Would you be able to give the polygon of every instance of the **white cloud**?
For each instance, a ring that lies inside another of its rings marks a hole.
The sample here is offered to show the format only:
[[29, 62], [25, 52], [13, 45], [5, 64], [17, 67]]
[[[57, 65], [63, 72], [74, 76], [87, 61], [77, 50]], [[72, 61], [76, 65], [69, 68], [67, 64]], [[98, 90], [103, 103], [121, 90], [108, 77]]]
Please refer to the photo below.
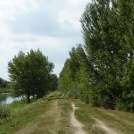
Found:
[[26, 14], [24, 13], [29, 12], [30, 12], [38, 8], [37, 7], [36, 1], [32, 0], [0, 0], [0, 12], [1, 10], [0, 15], [0, 19], [14, 21], [16, 17], [16, 15]]
[[89, 3], [90, 2], [92, 1], [90, 0], [83, 0], [85, 1], [81, 0], [70, 0], [70, 3], [73, 3], [74, 6], [78, 8], [82, 8], [80, 9], [84, 8], [83, 9], [85, 8], [85, 4]]
[[14, 56], [16, 54], [21, 50], [25, 52], [29, 51], [30, 49], [34, 49], [34, 50], [38, 48], [48, 57], [50, 61], [54, 62], [55, 66], [54, 73], [58, 74], [61, 70], [64, 64], [65, 60], [69, 57], [68, 53], [75, 44], [82, 42], [81, 25], [79, 21], [86, 5], [86, 4], [91, 1], [87, 0], [69, 0], [65, 1], [61, 0], [32, 0], [0, 0], [0, 77], [5, 78], [3, 79], [8, 79], [8, 75], [7, 71], [8, 63]]

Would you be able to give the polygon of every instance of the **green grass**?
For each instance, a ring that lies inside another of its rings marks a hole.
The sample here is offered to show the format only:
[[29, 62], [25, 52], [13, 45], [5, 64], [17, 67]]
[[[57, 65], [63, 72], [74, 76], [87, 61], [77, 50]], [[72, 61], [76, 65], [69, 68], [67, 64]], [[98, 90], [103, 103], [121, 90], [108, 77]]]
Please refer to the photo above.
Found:
[[[26, 104], [20, 103], [21, 108], [18, 108], [18, 104], [17, 107], [18, 110], [15, 110], [12, 116], [12, 120], [11, 118], [9, 122], [6, 122], [0, 125], [0, 133], [3, 134], [11, 133], [11, 134], [17, 131], [19, 131], [19, 130], [27, 125], [27, 123], [31, 122], [35, 122], [39, 121], [40, 118], [38, 118], [39, 115], [43, 113], [49, 108], [50, 102], [45, 103], [47, 102], [40, 100], [38, 101], [30, 104]], [[16, 106], [13, 107], [15, 107], [17, 106], [14, 104], [12, 104]]]
[[63, 93], [62, 93], [58, 91], [54, 91], [56, 92], [52, 92], [48, 94], [48, 95], [43, 98], [47, 100], [48, 100], [48, 101], [56, 99], [63, 99], [64, 97]]
[[95, 118], [103, 122], [108, 127], [122, 134], [133, 134], [134, 132], [134, 114], [132, 113], [124, 112], [113, 110], [106, 110], [101, 108], [93, 107], [87, 104], [85, 104], [78, 100], [73, 100], [65, 98], [64, 98], [63, 94], [57, 91], [49, 94], [44, 98], [37, 100], [32, 100], [30, 104], [26, 104], [24, 100], [23, 100], [19, 102], [16, 101], [9, 105], [12, 109], [12, 114], [10, 120], [7, 122], [2, 122], [0, 125], [0, 134], [8, 134], [21, 133], [28, 134], [26, 133], [33, 134], [51, 134], [55, 133], [60, 134], [73, 134], [75, 129], [73, 127], [70, 123], [70, 112], [72, 112], [72, 108], [71, 104], [72, 102], [79, 108], [75, 110], [75, 115], [78, 120], [85, 125], [83, 129], [89, 134], [106, 134], [106, 132], [101, 128], [96, 125], [96, 122], [94, 118]]
[[59, 122], [59, 127], [60, 125], [58, 132], [58, 134], [72, 134], [73, 132], [70, 122], [70, 112], [72, 111], [71, 102], [69, 99], [62, 99], [60, 100], [59, 101], [59, 105], [61, 112], [61, 116]]
[[134, 114], [132, 113], [125, 112], [113, 110], [108, 110], [100, 108], [90, 106], [90, 105], [82, 103], [81, 101], [77, 100], [73, 100], [77, 107], [79, 107], [79, 109], [77, 109], [75, 113], [78, 120], [82, 122], [84, 124], [85, 128], [85, 130], [92, 134], [101, 133], [106, 133], [103, 130], [98, 128], [99, 127], [94, 127], [95, 122], [94, 118], [98, 118], [96, 119], [103, 121], [106, 125], [108, 127], [113, 129], [122, 134], [133, 134], [134, 132]]
[[12, 111], [12, 116], [9, 122], [3, 122], [0, 126], [0, 134], [7, 134], [22, 133], [27, 134], [25, 133], [36, 134], [45, 134], [43, 133], [50, 134], [55, 133], [55, 132], [63, 134], [67, 132], [69, 133], [72, 131], [68, 129], [69, 124], [70, 126], [69, 119], [69, 115], [71, 108], [70, 102], [67, 101], [69, 100], [63, 99], [63, 94], [57, 91], [47, 95], [46, 97], [36, 101], [34, 100], [32, 100], [30, 104], [26, 104], [24, 100], [18, 102], [16, 101], [9, 105], [12, 107], [13, 113]]
[[75, 113], [78, 120], [81, 120], [81, 122], [88, 123], [94, 123], [94, 120], [89, 116], [88, 111], [81, 108], [77, 110], [76, 111]]

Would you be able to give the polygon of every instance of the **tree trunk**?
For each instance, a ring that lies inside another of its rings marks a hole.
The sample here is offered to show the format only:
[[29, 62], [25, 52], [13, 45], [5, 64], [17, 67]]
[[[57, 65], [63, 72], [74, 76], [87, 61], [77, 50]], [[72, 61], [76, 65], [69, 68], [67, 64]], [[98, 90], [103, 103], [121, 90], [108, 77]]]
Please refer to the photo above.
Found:
[[30, 103], [30, 93], [28, 91], [27, 96], [27, 103]]

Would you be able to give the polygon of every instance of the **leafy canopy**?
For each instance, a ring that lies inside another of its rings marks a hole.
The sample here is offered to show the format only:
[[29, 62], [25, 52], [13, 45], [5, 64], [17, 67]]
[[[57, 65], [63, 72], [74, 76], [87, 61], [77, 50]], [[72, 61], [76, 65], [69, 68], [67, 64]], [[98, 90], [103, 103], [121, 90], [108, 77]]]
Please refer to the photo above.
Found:
[[[47, 60], [49, 59], [45, 56], [44, 56], [42, 52], [38, 49], [37, 51], [31, 50], [26, 55], [24, 52], [20, 51], [17, 56], [13, 56], [15, 57], [8, 63], [8, 69], [10, 80], [12, 84], [12, 87], [14, 90], [15, 95], [19, 96], [22, 95], [26, 95], [27, 97], [27, 102], [30, 102], [30, 95], [37, 96], [37, 98], [43, 97], [51, 88], [52, 84], [51, 81], [57, 81], [57, 77], [53, 75], [52, 74], [52, 70], [53, 72], [54, 64], [51, 62]], [[56, 87], [56, 84], [55, 85]]]

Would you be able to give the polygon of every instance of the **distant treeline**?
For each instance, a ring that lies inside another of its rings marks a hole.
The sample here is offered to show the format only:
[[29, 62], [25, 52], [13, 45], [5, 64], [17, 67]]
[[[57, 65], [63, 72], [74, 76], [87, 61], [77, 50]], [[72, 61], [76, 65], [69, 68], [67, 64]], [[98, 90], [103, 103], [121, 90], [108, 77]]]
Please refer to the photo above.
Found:
[[8, 81], [3, 79], [4, 78], [0, 78], [0, 93], [4, 93], [8, 92], [8, 87], [7, 89], [9, 82]]
[[82, 26], [82, 30], [84, 45], [78, 45], [69, 52], [70, 56], [66, 61], [62, 70], [60, 74], [59, 83], [59, 88], [66, 93], [73, 97], [78, 98], [87, 103], [91, 103], [92, 105], [106, 108], [115, 109], [119, 109], [129, 111], [134, 111], [134, 9], [134, 2], [131, 0], [94, 0], [93, 2], [87, 5], [83, 14], [80, 21]]
[[8, 84], [8, 81], [1, 78], [0, 79], [0, 88], [6, 88]]

